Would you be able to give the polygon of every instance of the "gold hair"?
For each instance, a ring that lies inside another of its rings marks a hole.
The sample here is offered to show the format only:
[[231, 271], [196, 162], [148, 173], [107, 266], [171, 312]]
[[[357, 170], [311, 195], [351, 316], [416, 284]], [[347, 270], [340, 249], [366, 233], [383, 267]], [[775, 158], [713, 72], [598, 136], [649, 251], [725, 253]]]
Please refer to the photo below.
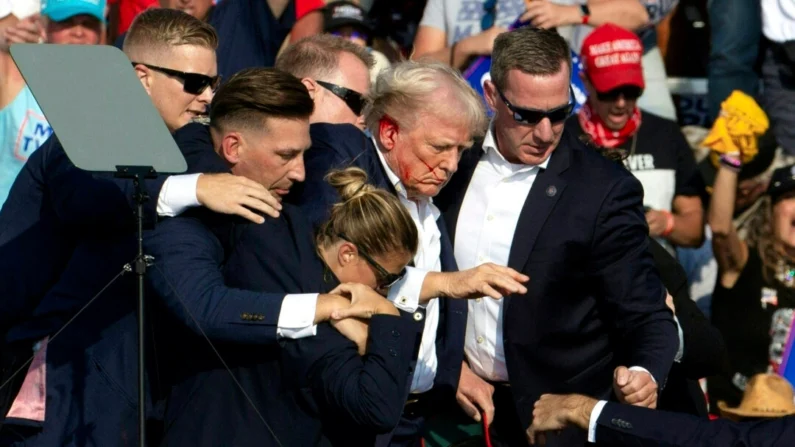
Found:
[[339, 241], [338, 235], [342, 233], [360, 249], [372, 256], [380, 256], [396, 252], [407, 252], [414, 256], [418, 245], [418, 232], [416, 226], [408, 212], [395, 195], [367, 183], [367, 173], [360, 168], [350, 167], [346, 169], [331, 171], [326, 177], [326, 181], [337, 190], [340, 196], [340, 201], [332, 207], [329, 219], [321, 227], [316, 238], [317, 248], [326, 248]]
[[132, 59], [141, 58], [144, 54], [159, 53], [167, 52], [171, 47], [182, 45], [194, 45], [216, 50], [218, 45], [218, 37], [212, 26], [188, 14], [181, 11], [163, 8], [153, 8], [144, 11], [136, 17], [130, 27], [123, 44], [123, 51]]

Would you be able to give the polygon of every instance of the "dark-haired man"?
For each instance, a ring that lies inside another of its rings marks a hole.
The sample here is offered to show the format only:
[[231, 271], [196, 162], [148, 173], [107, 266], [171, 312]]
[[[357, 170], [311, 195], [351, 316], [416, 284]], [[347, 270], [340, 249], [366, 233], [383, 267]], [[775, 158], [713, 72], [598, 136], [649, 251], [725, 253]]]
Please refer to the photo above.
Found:
[[[665, 301], [666, 294], [647, 250], [647, 228], [643, 218], [641, 186], [635, 178], [564, 132], [564, 122], [571, 112], [570, 55], [566, 42], [554, 31], [524, 28], [500, 35], [495, 42], [490, 80], [484, 86], [487, 101], [495, 114], [482, 146], [463, 153], [457, 174], [436, 199], [452, 236], [458, 268], [465, 269], [484, 261], [508, 266], [531, 277], [527, 294], [516, 294], [499, 301], [485, 299], [470, 301], [464, 362], [457, 397], [465, 411], [479, 420], [481, 410], [487, 414], [494, 446], [512, 446], [526, 443], [524, 431], [532, 422], [532, 403], [549, 390], [569, 390], [605, 398], [614, 392], [620, 400], [653, 408], [678, 347], [676, 327]], [[550, 445], [572, 445], [585, 442], [582, 434], [566, 430]]]

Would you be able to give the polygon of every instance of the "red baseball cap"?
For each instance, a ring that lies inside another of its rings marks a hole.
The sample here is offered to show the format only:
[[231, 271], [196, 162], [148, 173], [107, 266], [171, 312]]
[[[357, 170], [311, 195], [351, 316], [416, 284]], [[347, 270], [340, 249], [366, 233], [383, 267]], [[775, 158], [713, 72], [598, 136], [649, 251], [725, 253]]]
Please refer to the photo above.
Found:
[[645, 85], [641, 61], [643, 50], [643, 45], [635, 33], [612, 24], [604, 24], [593, 30], [583, 41], [581, 55], [587, 75], [596, 90], [603, 93], [625, 85], [637, 86], [643, 89]]

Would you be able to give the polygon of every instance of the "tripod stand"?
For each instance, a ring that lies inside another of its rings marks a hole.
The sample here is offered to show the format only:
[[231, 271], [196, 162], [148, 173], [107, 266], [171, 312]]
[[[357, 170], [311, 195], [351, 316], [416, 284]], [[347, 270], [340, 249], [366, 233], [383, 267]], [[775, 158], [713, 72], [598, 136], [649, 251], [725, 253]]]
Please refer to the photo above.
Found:
[[118, 166], [116, 177], [132, 179], [134, 187], [134, 193], [133, 198], [136, 205], [136, 236], [137, 254], [134, 259], [132, 269], [137, 277], [137, 309], [138, 331], [138, 424], [139, 446], [146, 447], [146, 400], [145, 375], [146, 371], [145, 356], [145, 280], [146, 270], [152, 258], [145, 255], [143, 247], [143, 235], [144, 205], [149, 199], [144, 179], [157, 177], [156, 171], [150, 166]]
[[[140, 447], [145, 445], [146, 420], [145, 357], [145, 277], [149, 259], [143, 252], [143, 235], [144, 205], [149, 199], [144, 181], [159, 174], [176, 174], [185, 172], [187, 165], [184, 157], [131, 67], [128, 57], [115, 47], [85, 45], [16, 44], [10, 47], [11, 55], [71, 161], [77, 168], [94, 173], [111, 173], [118, 177], [132, 179], [134, 186], [134, 205], [137, 222], [137, 255], [132, 263], [125, 266], [125, 271], [133, 271], [137, 277], [138, 297], [138, 427]], [[75, 113], [75, 105], [79, 105], [79, 113]]]

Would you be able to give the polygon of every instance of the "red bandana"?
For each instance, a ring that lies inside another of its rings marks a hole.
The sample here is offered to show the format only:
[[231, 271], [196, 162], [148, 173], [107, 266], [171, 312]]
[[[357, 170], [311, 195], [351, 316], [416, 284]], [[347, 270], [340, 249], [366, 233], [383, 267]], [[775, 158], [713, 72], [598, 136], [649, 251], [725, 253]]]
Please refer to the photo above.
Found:
[[612, 131], [606, 127], [598, 115], [594, 114], [587, 101], [582, 107], [578, 113], [578, 119], [582, 128], [592, 139], [597, 146], [609, 148], [614, 148], [620, 146], [631, 136], [636, 132], [641, 122], [641, 113], [639, 108], [635, 107], [631, 117], [622, 129], [618, 131]]

